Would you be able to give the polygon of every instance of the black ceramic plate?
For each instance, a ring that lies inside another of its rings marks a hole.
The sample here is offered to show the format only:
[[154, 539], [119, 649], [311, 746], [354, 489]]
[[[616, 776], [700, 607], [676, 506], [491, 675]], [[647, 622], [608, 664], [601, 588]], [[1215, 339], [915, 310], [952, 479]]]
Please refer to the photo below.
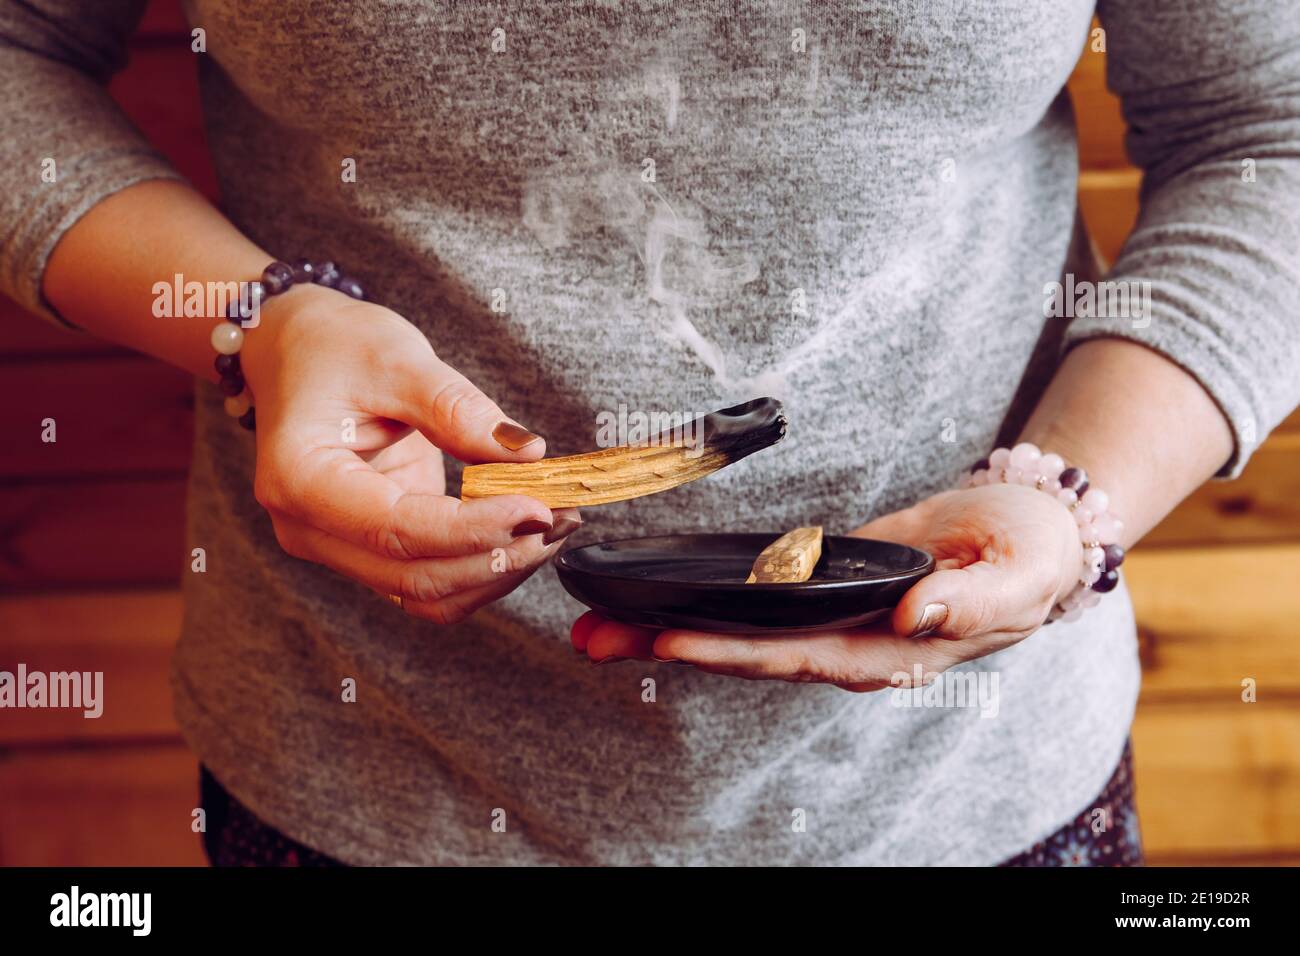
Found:
[[729, 633], [753, 633], [771, 629], [810, 630], [855, 626], [885, 616], [915, 582], [933, 570], [934, 560], [925, 552], [895, 543], [848, 537], [827, 537], [812, 579], [798, 584], [744, 584], [758, 553], [780, 535], [772, 534], [703, 534], [638, 538], [598, 543], [566, 551], [554, 563], [563, 587], [583, 604], [619, 621], [656, 627], [678, 627]]

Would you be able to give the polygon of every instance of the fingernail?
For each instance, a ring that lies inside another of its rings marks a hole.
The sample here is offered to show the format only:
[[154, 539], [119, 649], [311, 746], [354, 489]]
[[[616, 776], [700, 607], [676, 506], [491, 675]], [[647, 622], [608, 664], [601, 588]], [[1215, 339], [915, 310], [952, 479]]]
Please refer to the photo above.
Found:
[[592, 661], [592, 666], [597, 666], [608, 663], [616, 662], [620, 662], [630, 659], [622, 656], [611, 656]]
[[513, 528], [511, 534], [515, 538], [548, 532], [552, 529], [552, 525], [544, 521], [537, 519], [529, 519], [520, 523]]
[[653, 660], [659, 663], [670, 664], [681, 664], [685, 662], [678, 659], [672, 658], [660, 658], [654, 655]]
[[555, 523], [553, 527], [544, 534], [543, 543], [549, 545], [564, 538], [581, 527], [583, 521], [565, 516], [561, 516]]
[[542, 436], [537, 435], [518, 425], [507, 421], [502, 421], [496, 425], [492, 433], [494, 439], [505, 448], [512, 451], [517, 451], [541, 439]]
[[946, 621], [950, 610], [947, 605], [940, 603], [926, 604], [918, 623], [908, 636], [914, 637], [938, 628]]

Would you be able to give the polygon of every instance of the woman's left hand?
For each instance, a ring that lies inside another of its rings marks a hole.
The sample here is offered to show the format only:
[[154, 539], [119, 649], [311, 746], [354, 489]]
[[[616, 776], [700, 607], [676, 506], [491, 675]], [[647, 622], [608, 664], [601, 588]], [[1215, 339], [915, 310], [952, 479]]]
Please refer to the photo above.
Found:
[[929, 681], [935, 673], [1015, 644], [1040, 628], [1054, 604], [1076, 586], [1083, 558], [1078, 529], [1070, 511], [1050, 496], [1025, 486], [999, 484], [937, 494], [910, 508], [873, 520], [850, 534], [904, 543], [928, 551], [936, 559], [936, 570], [913, 586], [903, 597], [889, 622], [838, 631], [741, 637], [676, 629], [661, 631], [614, 622], [591, 611], [577, 619], [570, 634], [574, 648], [597, 662], [632, 658], [686, 663], [710, 672], [746, 678], [831, 683], [854, 692], [913, 685], [918, 671]]

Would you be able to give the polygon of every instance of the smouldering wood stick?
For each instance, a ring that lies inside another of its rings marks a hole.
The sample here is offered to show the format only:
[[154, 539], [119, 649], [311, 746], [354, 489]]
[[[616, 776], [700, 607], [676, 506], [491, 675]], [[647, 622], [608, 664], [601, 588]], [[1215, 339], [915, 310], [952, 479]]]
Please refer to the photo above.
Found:
[[463, 471], [461, 495], [465, 499], [511, 494], [529, 495], [551, 508], [591, 506], [658, 493], [705, 476], [782, 440], [787, 424], [779, 401], [765, 397], [704, 416], [642, 444], [525, 463], [493, 463], [470, 466]]

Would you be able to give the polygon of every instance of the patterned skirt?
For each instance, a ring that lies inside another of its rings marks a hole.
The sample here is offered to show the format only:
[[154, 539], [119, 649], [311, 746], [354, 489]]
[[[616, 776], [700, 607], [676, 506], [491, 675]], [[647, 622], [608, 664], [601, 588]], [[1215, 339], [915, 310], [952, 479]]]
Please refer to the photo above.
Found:
[[1115, 771], [1101, 793], [1089, 806], [1072, 821], [1045, 839], [1000, 865], [1012, 867], [1119, 867], [1142, 866], [1144, 862], [1137, 812], [1135, 807], [1131, 741], [1128, 741]]
[[[1016, 867], [1137, 866], [1144, 864], [1135, 805], [1130, 742], [1114, 773], [1100, 795], [1076, 818], [1044, 840], [999, 865]], [[227, 792], [204, 766], [200, 771], [200, 798], [207, 817], [203, 843], [209, 861], [215, 866], [341, 866], [345, 864], [293, 840], [265, 824]]]

